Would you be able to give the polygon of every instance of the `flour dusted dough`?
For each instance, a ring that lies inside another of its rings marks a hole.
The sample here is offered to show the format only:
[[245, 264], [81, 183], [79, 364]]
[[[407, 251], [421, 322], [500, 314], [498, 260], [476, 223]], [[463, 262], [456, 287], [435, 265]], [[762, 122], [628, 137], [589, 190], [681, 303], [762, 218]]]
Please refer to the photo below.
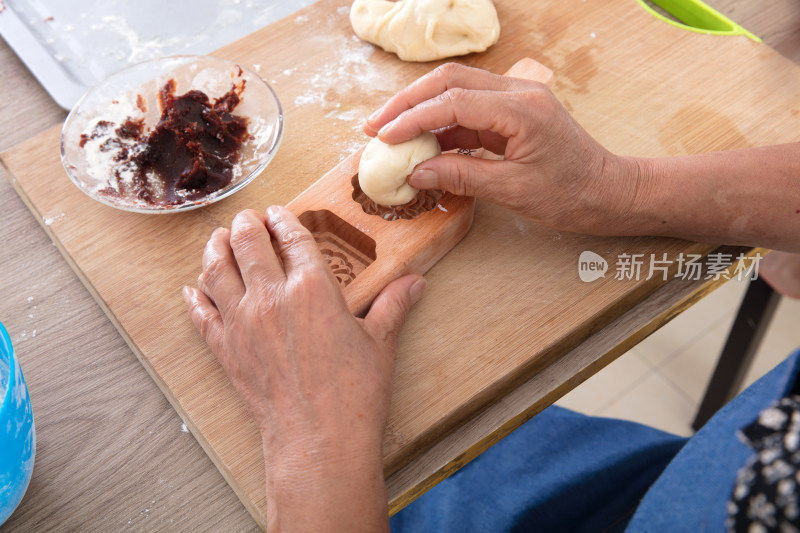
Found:
[[401, 0], [394, 2], [383, 0], [355, 0], [350, 11], [350, 18], [354, 31], [361, 39], [374, 43], [387, 51], [396, 53], [400, 59], [408, 61], [429, 61], [483, 51], [498, 41], [500, 29], [496, 11], [491, 0]]
[[366, 146], [359, 163], [359, 183], [362, 190], [367, 196], [378, 204], [389, 206], [405, 204], [413, 199], [419, 190], [408, 185], [407, 178], [418, 164], [440, 154], [441, 150], [435, 135], [428, 131], [418, 137], [409, 141], [394, 145], [385, 144], [377, 138], [373, 138]]

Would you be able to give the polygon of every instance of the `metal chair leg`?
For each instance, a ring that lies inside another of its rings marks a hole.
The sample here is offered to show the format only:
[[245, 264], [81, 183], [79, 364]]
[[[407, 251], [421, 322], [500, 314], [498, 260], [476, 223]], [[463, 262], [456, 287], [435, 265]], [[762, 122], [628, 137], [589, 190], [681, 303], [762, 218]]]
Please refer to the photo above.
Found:
[[693, 429], [699, 430], [715, 412], [736, 395], [741, 385], [780, 299], [780, 294], [775, 291], [761, 278], [750, 281], [745, 295], [731, 329], [705, 394], [692, 425]]

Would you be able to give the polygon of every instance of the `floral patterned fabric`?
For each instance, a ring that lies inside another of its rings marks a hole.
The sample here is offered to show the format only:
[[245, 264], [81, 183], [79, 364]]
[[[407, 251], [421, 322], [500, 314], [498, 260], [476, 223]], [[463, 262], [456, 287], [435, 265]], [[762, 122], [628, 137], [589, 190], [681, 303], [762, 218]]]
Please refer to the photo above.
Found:
[[739, 432], [738, 437], [756, 452], [739, 471], [732, 494], [727, 504], [728, 512], [726, 527], [729, 532], [756, 533], [778, 532], [783, 533], [800, 532], [800, 395], [790, 395], [774, 402], [760, 413], [757, 419]]

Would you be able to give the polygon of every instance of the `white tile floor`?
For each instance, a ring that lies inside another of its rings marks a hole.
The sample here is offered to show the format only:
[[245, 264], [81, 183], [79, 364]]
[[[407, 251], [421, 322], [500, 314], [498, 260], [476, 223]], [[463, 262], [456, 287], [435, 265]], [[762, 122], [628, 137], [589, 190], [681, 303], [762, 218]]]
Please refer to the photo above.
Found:
[[[643, 423], [682, 435], [692, 435], [691, 423], [745, 291], [747, 282], [730, 281], [696, 304], [560, 400], [557, 404], [589, 414], [627, 419]], [[776, 365], [800, 344], [800, 301], [782, 298], [763, 340], [746, 379], [745, 387]]]

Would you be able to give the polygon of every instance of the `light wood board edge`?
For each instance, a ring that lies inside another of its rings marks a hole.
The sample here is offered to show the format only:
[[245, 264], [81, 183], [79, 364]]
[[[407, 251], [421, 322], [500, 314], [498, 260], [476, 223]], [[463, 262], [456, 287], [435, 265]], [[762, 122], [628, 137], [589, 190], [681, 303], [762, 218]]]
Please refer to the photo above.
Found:
[[[266, 518], [245, 492], [210, 444], [196, 428], [176, 397], [159, 376], [85, 275], [50, 229], [7, 167], [0, 156], [0, 162], [4, 167], [16, 191], [39, 221], [46, 233], [65, 258], [67, 262], [113, 324], [165, 396], [186, 423], [188, 428], [261, 528], [266, 530]], [[610, 312], [607, 320], [599, 321], [581, 334], [562, 339], [548, 351], [548, 355], [522, 368], [514, 375], [498, 384], [492, 391], [505, 399], [514, 394], [515, 388], [547, 369], [552, 363], [568, 355], [571, 350], [578, 349], [586, 339], [611, 322], [625, 310], [648, 298], [650, 294], [658, 288], [659, 284], [655, 282], [643, 284], [606, 310]], [[464, 424], [471, 428], [469, 421], [481, 417], [484, 412], [491, 409], [495, 401], [488, 393], [476, 399], [475, 403], [453, 414], [451, 422], [446, 430], [429, 431], [421, 435], [415, 451], [410, 452], [398, 461], [387, 460], [385, 472], [390, 480], [401, 474], [417, 460], [424, 460], [429, 452], [448, 442], [448, 437], [458, 433], [463, 429], [459, 425]], [[590, 372], [587, 366], [584, 377], [565, 390], [555, 390], [553, 399], [548, 403], [539, 402], [530, 408], [530, 414], [516, 424], [511, 420], [504, 432], [489, 437], [484, 445], [477, 443], [473, 455], [461, 463], [462, 454], [450, 462], [451, 468], [434, 473], [433, 482], [415, 488], [413, 498], [392, 511], [395, 512], [415, 499], [434, 485], [454, 472], [558, 398], [589, 377], [624, 352], [620, 352]], [[513, 65], [506, 75], [515, 74], [519, 77], [549, 83], [552, 79], [552, 70], [530, 58], [524, 58]], [[704, 254], [712, 249], [706, 245], [698, 245], [696, 251]]]
[[[690, 307], [725, 283], [726, 279], [708, 281], [673, 279], [657, 289], [641, 302], [508, 394], [488, 407], [388, 478], [387, 485], [390, 515], [395, 514], [464, 466], [526, 422]], [[709, 253], [731, 253], [734, 257], [740, 253], [748, 257], [769, 253], [767, 249], [721, 245]], [[572, 375], [567, 381], [560, 381], [558, 375]], [[726, 272], [730, 276], [734, 268], [733, 264]]]
[[[511, 389], [498, 401], [488, 405], [460, 426], [416, 455], [405, 465], [394, 470], [387, 480], [390, 514], [394, 514], [462, 467], [548, 406], [722, 284], [723, 280], [715, 282], [672, 280], [653, 291], [640, 303], [567, 352], [556, 350], [554, 354], [563, 354], [515, 389]], [[266, 530], [266, 518], [250, 499], [200, 431], [195, 427], [180, 403], [149, 363], [100, 295], [51, 230], [0, 157], [0, 163], [17, 193], [37, 219], [40, 225], [125, 341], [173, 407], [261, 529]], [[552, 384], [558, 382], [552, 375], [563, 371], [559, 363], [572, 359], [579, 363], [579, 369], [570, 373], [574, 377], [553, 387], [542, 387], [543, 383]], [[643, 307], [663, 308], [663, 304], [670, 306], [632, 332], [621, 328], [648, 314], [642, 312]], [[692, 290], [679, 292], [681, 282]], [[748, 248], [731, 248], [737, 251], [757, 252]], [[619, 345], [608, 344], [621, 335]], [[659, 300], [672, 297], [666, 304]], [[676, 293], [679, 301], [673, 302]]]
[[[196, 427], [174, 394], [166, 385], [78, 265], [52, 231], [5, 164], [0, 153], [0, 160], [14, 188], [27, 206], [36, 217], [48, 236], [106, 315], [111, 321], [162, 392], [184, 421], [203, 449], [262, 529], [266, 530], [266, 518], [246, 493], [210, 444]], [[500, 383], [493, 391], [505, 395], [528, 376], [536, 373], [594, 332], [589, 330], [580, 335], [564, 339], [549, 351], [549, 355], [522, 369], [518, 375]], [[474, 404], [472, 408], [459, 410], [452, 418], [449, 428], [445, 431], [430, 431], [420, 436], [418, 448], [396, 462], [388, 461], [386, 468], [387, 476], [403, 468], [403, 463], [423, 455], [425, 451], [456, 429], [459, 423], [474, 415]], [[530, 58], [523, 58], [515, 63], [505, 74], [538, 81], [546, 84], [552, 82], [553, 74], [549, 68]], [[644, 284], [615, 304], [614, 309], [628, 308], [634, 302], [646, 297], [657, 285], [653, 284]], [[490, 401], [488, 394], [476, 401], [481, 412]], [[470, 204], [468, 211], [470, 215], [467, 231], [471, 225], [474, 206]], [[318, 181], [322, 181], [341, 165], [337, 165]], [[619, 312], [614, 312], [611, 316], [618, 316]], [[605, 321], [595, 327], [603, 327]], [[306, 190], [313, 189], [315, 183]]]
[[266, 531], [266, 520], [261, 511], [246, 494], [228, 468], [221, 462], [217, 453], [199, 430], [194, 425], [192, 421], [170, 389], [169, 389], [108, 306], [105, 301], [92, 284], [51, 229], [44, 221], [42, 214], [38, 211], [3, 160], [0, 155], [0, 166], [14, 189], [37, 220], [42, 228], [61, 254], [72, 270], [120, 334], [123, 339], [177, 413], [226, 481], [262, 530]]
[[[578, 349], [593, 336], [601, 332], [618, 318], [644, 302], [655, 292], [669, 282], [654, 277], [641, 283], [600, 310], [583, 325], [560, 337], [540, 353], [539, 357], [529, 360], [493, 383], [491, 387], [472, 397], [470, 401], [453, 410], [437, 426], [433, 426], [416, 436], [414, 447], [405, 447], [399, 457], [391, 455], [385, 456], [384, 474], [388, 479], [418, 457], [434, 447], [482, 412], [514, 391], [536, 376], [552, 366], [572, 351]], [[687, 242], [686, 252], [700, 255], [705, 259], [707, 255], [714, 252], [718, 246], [700, 243], [691, 243]], [[673, 277], [677, 270], [677, 264], [670, 268], [668, 275]], [[598, 367], [591, 373], [595, 373], [603, 367]], [[588, 374], [581, 382], [592, 375]]]

